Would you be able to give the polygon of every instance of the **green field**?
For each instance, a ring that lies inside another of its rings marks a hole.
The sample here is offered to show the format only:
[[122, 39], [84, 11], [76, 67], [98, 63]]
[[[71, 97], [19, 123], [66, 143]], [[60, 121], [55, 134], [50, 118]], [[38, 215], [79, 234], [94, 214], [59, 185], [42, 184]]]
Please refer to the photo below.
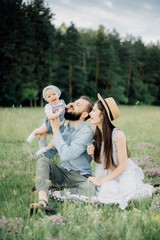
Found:
[[[160, 192], [159, 190], [150, 198], [132, 202], [126, 210], [121, 210], [115, 205], [102, 205], [98, 206], [89, 204], [77, 203], [66, 201], [62, 204], [53, 202], [51, 199], [50, 204], [57, 207], [58, 213], [62, 218], [55, 219], [55, 216], [46, 216], [41, 212], [37, 215], [31, 218], [29, 216], [29, 206], [31, 202], [37, 201], [36, 194], [29, 191], [34, 185], [36, 159], [35, 154], [38, 148], [38, 138], [31, 145], [26, 142], [27, 137], [33, 129], [39, 126], [43, 122], [44, 113], [42, 108], [0, 108], [0, 167], [1, 171], [0, 192], [1, 197], [0, 206], [0, 239], [51, 240], [51, 239], [64, 240], [104, 240], [108, 239], [119, 240], [158, 240], [160, 236]], [[145, 182], [156, 184], [160, 183], [160, 108], [151, 106], [120, 106], [121, 118], [115, 124], [124, 130], [128, 141], [128, 145], [132, 155], [132, 159], [140, 166], [142, 167], [145, 173]]]

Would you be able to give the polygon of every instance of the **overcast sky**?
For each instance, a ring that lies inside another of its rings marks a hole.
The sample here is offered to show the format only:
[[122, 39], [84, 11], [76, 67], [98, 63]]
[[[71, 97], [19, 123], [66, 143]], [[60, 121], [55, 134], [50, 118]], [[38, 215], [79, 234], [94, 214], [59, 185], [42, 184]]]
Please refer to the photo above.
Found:
[[51, 11], [55, 14], [53, 22], [56, 27], [59, 27], [64, 22], [68, 27], [72, 21], [78, 29], [83, 28], [89, 28], [97, 30], [99, 25], [104, 25], [105, 29], [111, 31], [115, 28], [120, 35], [123, 39], [127, 34], [132, 35], [136, 37], [140, 36], [145, 43], [153, 42], [156, 43], [160, 38], [160, 0], [45, 0], [45, 3], [50, 7]]

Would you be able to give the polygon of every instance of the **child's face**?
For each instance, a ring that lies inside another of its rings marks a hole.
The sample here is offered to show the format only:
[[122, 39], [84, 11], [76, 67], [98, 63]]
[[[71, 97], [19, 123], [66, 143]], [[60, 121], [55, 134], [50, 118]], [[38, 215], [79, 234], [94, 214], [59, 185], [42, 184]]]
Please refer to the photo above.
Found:
[[54, 104], [55, 105], [59, 103], [59, 96], [57, 92], [52, 89], [47, 89], [45, 92], [45, 97], [47, 102], [51, 104]]

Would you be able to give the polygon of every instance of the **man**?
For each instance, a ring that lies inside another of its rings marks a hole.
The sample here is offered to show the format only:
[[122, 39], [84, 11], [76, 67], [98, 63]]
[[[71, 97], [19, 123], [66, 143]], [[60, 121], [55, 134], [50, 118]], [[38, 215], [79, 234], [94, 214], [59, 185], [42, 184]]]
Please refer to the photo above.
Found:
[[[60, 189], [69, 188], [72, 193], [85, 195], [92, 194], [94, 190], [93, 184], [86, 180], [92, 174], [91, 167], [91, 157], [88, 155], [86, 150], [88, 145], [92, 144], [93, 135], [93, 131], [88, 125], [85, 121], [90, 117], [89, 114], [92, 110], [93, 104], [89, 98], [85, 96], [83, 96], [73, 103], [71, 103], [66, 106], [65, 119], [69, 121], [64, 130], [62, 134], [60, 131], [61, 124], [58, 118], [51, 121], [51, 125], [53, 130], [54, 138], [53, 142], [54, 142], [55, 149], [52, 150], [43, 155], [46, 156], [38, 159], [36, 167], [36, 188], [38, 192], [38, 197], [39, 201], [35, 204], [31, 204], [31, 209], [39, 207], [43, 207], [47, 211], [52, 211], [53, 209], [49, 206], [48, 201], [48, 191], [50, 184]], [[57, 151], [60, 157], [61, 166], [57, 166], [51, 159], [51, 156], [55, 155], [55, 151]], [[40, 142], [40, 146], [43, 147], [47, 144], [43, 135]]]

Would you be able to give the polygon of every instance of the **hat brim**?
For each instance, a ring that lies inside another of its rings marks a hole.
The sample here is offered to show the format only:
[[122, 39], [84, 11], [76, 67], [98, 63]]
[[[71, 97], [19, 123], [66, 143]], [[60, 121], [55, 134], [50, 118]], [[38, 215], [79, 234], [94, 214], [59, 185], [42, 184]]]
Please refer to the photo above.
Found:
[[106, 111], [107, 111], [108, 117], [110, 121], [111, 122], [112, 122], [110, 116], [109, 110], [107, 105], [105, 101], [98, 92], [97, 96], [98, 98], [102, 103]]

